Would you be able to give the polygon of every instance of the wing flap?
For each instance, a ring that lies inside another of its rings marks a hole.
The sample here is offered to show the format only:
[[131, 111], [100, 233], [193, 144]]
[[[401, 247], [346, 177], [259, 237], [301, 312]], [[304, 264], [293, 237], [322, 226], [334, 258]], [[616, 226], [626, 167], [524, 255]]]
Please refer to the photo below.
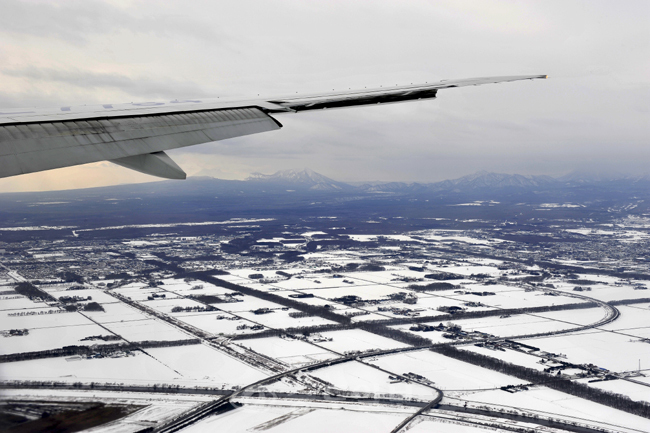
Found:
[[136, 171], [155, 176], [170, 179], [186, 179], [186, 173], [164, 152], [157, 152], [149, 154], [139, 155], [112, 160], [110, 162]]

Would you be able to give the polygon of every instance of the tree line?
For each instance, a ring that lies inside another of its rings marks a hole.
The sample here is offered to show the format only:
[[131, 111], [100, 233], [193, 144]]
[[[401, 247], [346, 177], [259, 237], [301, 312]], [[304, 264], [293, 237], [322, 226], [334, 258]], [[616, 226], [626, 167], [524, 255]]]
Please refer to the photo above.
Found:
[[0, 363], [21, 361], [59, 357], [64, 357], [78, 355], [87, 356], [93, 354], [100, 354], [105, 355], [119, 351], [131, 351], [141, 349], [167, 347], [200, 344], [200, 339], [187, 339], [185, 340], [163, 341], [145, 341], [130, 343], [123, 342], [123, 343], [99, 345], [88, 346], [84, 345], [76, 345], [66, 346], [61, 348], [39, 351], [0, 355]]

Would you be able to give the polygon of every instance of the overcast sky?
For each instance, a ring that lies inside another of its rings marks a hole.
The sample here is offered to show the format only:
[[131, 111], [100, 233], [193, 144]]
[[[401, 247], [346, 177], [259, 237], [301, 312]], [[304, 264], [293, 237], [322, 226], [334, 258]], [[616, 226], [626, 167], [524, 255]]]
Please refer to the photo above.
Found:
[[[272, 173], [278, 170], [307, 167], [337, 180], [436, 181], [484, 170], [509, 173], [561, 175], [574, 170], [637, 174], [650, 172], [650, 1], [638, 1], [396, 1], [274, 1], [218, 0], [166, 1], [94, 0], [38, 1], [1, 0], [0, 5], [0, 108], [8, 108], [181, 99], [196, 97], [278, 95], [494, 75], [549, 74], [549, 79], [439, 91], [437, 100], [362, 108], [278, 115], [282, 130], [167, 152], [191, 175], [206, 175], [228, 179], [242, 179], [254, 172]], [[105, 162], [0, 180], [0, 191], [55, 189], [150, 181], [155, 179]]]

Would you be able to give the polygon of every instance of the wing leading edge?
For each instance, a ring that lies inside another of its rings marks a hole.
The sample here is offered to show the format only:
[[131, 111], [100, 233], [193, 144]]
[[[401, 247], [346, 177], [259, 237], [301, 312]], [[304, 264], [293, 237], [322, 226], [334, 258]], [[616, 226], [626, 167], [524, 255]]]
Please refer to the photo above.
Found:
[[12, 110], [0, 113], [0, 178], [105, 160], [155, 176], [182, 180], [186, 175], [163, 151], [172, 149], [278, 129], [283, 126], [269, 114], [392, 103], [435, 98], [440, 89], [495, 83], [546, 78], [546, 74], [449, 80], [432, 83], [329, 93], [226, 102], [218, 100], [114, 105], [76, 109], [68, 107], [52, 110]]

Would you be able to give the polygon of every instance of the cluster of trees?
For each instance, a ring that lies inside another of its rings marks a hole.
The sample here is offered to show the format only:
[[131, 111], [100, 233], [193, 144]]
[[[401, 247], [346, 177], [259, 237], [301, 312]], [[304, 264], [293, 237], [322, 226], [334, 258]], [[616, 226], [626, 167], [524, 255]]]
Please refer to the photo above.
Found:
[[310, 313], [304, 312], [300, 312], [290, 312], [288, 315], [293, 318], [300, 318], [307, 317], [311, 317]]
[[437, 273], [428, 274], [424, 276], [426, 278], [436, 280], [449, 280], [464, 279], [465, 277], [461, 275], [457, 274], [442, 272], [435, 272]]
[[2, 333], [6, 336], [24, 336], [29, 334], [29, 330], [27, 329], [11, 329], [7, 331], [2, 331]]
[[546, 279], [552, 276], [549, 272], [544, 272], [540, 274], [539, 272], [531, 272], [533, 275], [522, 278], [521, 281], [527, 283], [538, 282], [542, 282]]
[[46, 292], [38, 288], [30, 282], [21, 282], [13, 289], [18, 293], [29, 298], [30, 300], [36, 298], [40, 298], [46, 301], [56, 301], [56, 299]]
[[8, 313], [7, 316], [10, 317], [18, 317], [25, 316], [40, 315], [55, 314], [66, 313], [70, 311], [56, 309], [52, 309], [50, 310], [45, 310], [47, 311], [42, 310], [36, 311], [21, 311], [13, 313]]
[[650, 302], [650, 298], [638, 298], [636, 299], [620, 300], [607, 302], [609, 303], [608, 304], [612, 306], [621, 305], [626, 305], [642, 303], [646, 303]]
[[596, 281], [584, 279], [571, 279], [567, 280], [567, 282], [572, 284], [587, 285], [594, 285], [599, 283]]
[[122, 272], [118, 273], [115, 273], [107, 274], [104, 279], [113, 280], [128, 280], [133, 279], [133, 275], [130, 274], [126, 272]]
[[288, 263], [292, 263], [297, 262], [304, 261], [304, 257], [301, 255], [305, 253], [304, 251], [288, 251], [279, 255], [278, 258]]
[[64, 305], [65, 310], [71, 312], [79, 311], [80, 310], [84, 311], [99, 312], [106, 312], [102, 305], [96, 302], [90, 302], [86, 304], [68, 304]]
[[84, 278], [81, 276], [71, 271], [64, 271], [60, 273], [59, 272], [59, 277], [65, 281], [65, 282], [72, 283], [84, 283]]
[[385, 271], [385, 267], [381, 265], [373, 263], [366, 263], [362, 264], [356, 263], [348, 263], [343, 266], [333, 266], [331, 269], [332, 272], [350, 272], [354, 271], [367, 272], [372, 272]]
[[207, 306], [190, 306], [186, 307], [176, 306], [172, 308], [171, 312], [175, 313], [182, 312], [201, 312], [216, 311], [216, 308], [209, 305]]
[[339, 297], [330, 299], [332, 300], [332, 301], [346, 305], [359, 304], [364, 302], [363, 298], [360, 297], [355, 295], [346, 295]]
[[500, 359], [469, 351], [460, 350], [453, 346], [447, 345], [436, 345], [431, 350], [446, 356], [516, 377], [527, 382], [544, 385], [553, 389], [627, 412], [650, 419], [650, 403], [639, 401], [635, 401], [624, 395], [612, 393], [577, 382], [555, 376], [529, 368], [507, 362]]
[[189, 295], [188, 298], [207, 304], [222, 303], [227, 302], [222, 298], [218, 296], [212, 295]]
[[89, 336], [82, 339], [79, 341], [93, 341], [97, 340], [108, 341], [114, 341], [121, 340], [121, 337], [116, 335], [97, 335], [95, 336]]
[[435, 283], [430, 283], [423, 285], [414, 284], [408, 286], [409, 289], [415, 291], [441, 291], [457, 289], [459, 286], [444, 282], [433, 282]]
[[59, 302], [61, 302], [65, 304], [70, 303], [75, 303], [87, 300], [89, 301], [93, 299], [90, 295], [86, 298], [78, 296], [62, 296], [59, 298]]

